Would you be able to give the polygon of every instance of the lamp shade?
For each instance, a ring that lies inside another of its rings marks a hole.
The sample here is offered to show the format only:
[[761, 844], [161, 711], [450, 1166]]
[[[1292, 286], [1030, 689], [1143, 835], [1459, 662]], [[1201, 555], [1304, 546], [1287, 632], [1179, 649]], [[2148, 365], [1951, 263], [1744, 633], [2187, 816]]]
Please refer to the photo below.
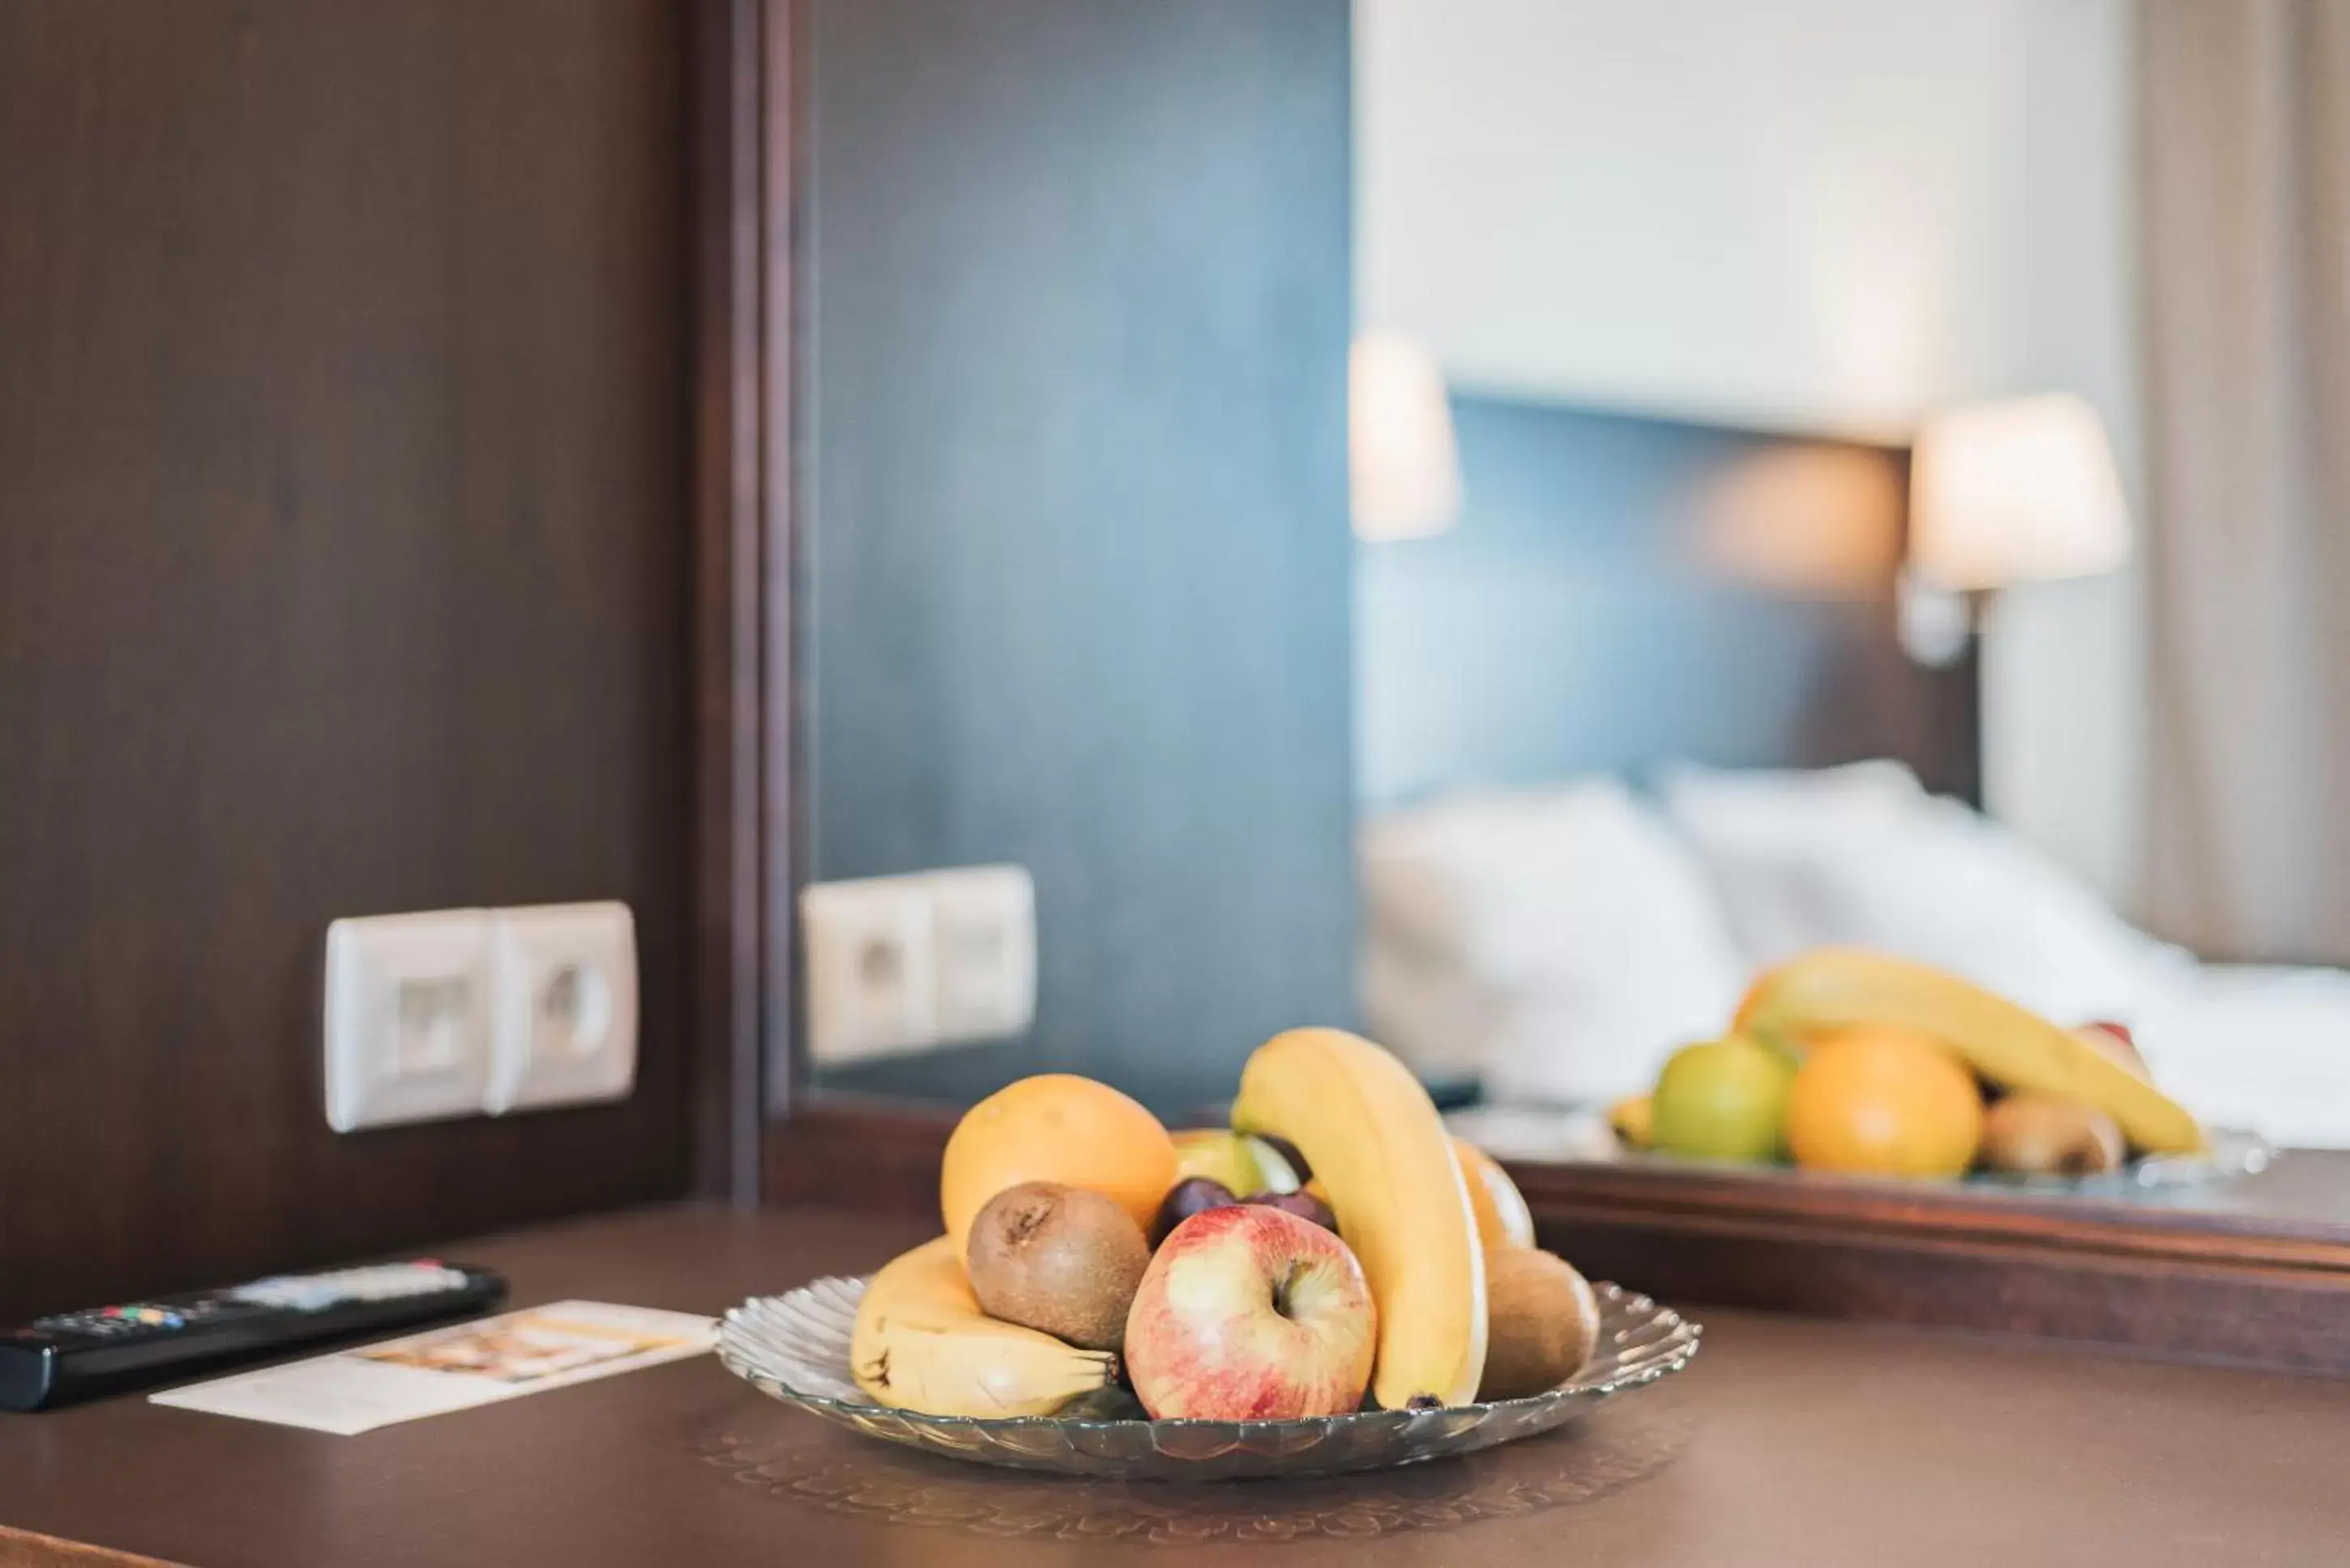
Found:
[[1918, 577], [1944, 588], [1976, 590], [2106, 572], [2122, 566], [2130, 552], [2130, 534], [2121, 486], [2104, 426], [2091, 405], [2070, 394], [2051, 394], [1964, 406], [1930, 420], [1913, 448], [1909, 564]]
[[1365, 540], [1393, 540], [1434, 535], [1449, 528], [1459, 514], [1462, 495], [1457, 450], [1443, 376], [1432, 354], [1421, 344], [1396, 333], [1362, 334], [1352, 347], [1349, 381], [1349, 441], [1351, 504], [1355, 531]]

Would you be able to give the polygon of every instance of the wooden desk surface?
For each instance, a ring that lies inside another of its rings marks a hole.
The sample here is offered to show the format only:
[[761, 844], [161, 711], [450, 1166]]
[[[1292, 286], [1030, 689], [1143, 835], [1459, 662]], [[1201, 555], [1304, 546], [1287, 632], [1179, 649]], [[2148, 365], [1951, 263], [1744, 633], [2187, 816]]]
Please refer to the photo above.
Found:
[[[1448, 1464], [1335, 1480], [1182, 1489], [1058, 1480], [962, 1466], [870, 1443], [770, 1402], [703, 1359], [346, 1438], [158, 1407], [132, 1397], [39, 1416], [0, 1417], [0, 1563], [107, 1561], [67, 1542], [200, 1565], [514, 1564], [941, 1563], [968, 1568], [1163, 1561], [1173, 1545], [1188, 1563], [1415, 1564], [1880, 1565], [2293, 1563], [2340, 1561], [2350, 1546], [2350, 1382], [2137, 1362], [2052, 1346], [1704, 1311], [1706, 1346], [1692, 1369], [1559, 1434]], [[920, 1237], [902, 1220], [813, 1209], [751, 1217], [664, 1208], [497, 1237], [447, 1251], [507, 1271], [519, 1305], [574, 1295], [704, 1312], [822, 1273], [863, 1271]]]

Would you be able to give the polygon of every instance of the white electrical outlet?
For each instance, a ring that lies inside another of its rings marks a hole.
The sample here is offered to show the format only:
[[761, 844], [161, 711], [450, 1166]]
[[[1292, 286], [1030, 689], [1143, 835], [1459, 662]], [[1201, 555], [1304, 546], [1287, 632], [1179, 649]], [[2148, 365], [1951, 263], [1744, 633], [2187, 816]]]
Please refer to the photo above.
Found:
[[937, 1033], [931, 910], [927, 898], [907, 877], [881, 877], [809, 885], [801, 896], [811, 1057], [817, 1063], [839, 1063], [920, 1050], [933, 1043]]
[[816, 1063], [835, 1064], [1017, 1034], [1033, 1023], [1037, 981], [1034, 884], [1024, 868], [1005, 864], [811, 885], [802, 894], [811, 1057]]
[[478, 1114], [490, 1078], [488, 915], [479, 909], [336, 920], [328, 928], [324, 1044], [327, 1120], [338, 1132]]
[[1026, 869], [1015, 865], [996, 865], [926, 873], [915, 878], [929, 892], [934, 921], [936, 1044], [946, 1044], [1011, 1037], [1028, 1030], [1035, 1016], [1037, 958], [1034, 884]]
[[633, 1089], [638, 1025], [638, 969], [631, 913], [623, 902], [598, 902], [498, 909], [490, 912], [492, 1070], [481, 1108], [493, 1115], [545, 1106], [624, 1099]]

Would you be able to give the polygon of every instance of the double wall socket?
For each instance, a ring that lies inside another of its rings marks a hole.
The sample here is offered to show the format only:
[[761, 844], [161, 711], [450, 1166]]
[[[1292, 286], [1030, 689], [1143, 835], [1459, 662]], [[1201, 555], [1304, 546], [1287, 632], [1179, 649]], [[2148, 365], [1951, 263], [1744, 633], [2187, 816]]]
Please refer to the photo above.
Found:
[[1021, 866], [998, 865], [809, 885], [801, 896], [811, 1059], [818, 1064], [838, 1064], [1016, 1035], [1034, 1023], [1037, 954], [1034, 882]]
[[632, 1090], [636, 1055], [638, 976], [632, 919], [626, 904], [607, 902], [495, 909], [466, 909], [337, 920], [327, 933], [325, 1042], [326, 1119], [339, 1130], [624, 1098]]

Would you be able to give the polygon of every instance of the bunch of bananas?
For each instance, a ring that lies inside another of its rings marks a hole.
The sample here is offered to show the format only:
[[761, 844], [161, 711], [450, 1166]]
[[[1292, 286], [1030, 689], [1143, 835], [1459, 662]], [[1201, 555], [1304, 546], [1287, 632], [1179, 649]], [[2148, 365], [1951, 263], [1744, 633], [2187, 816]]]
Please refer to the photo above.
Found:
[[950, 1237], [941, 1236], [896, 1259], [869, 1282], [852, 1332], [851, 1366], [859, 1387], [884, 1404], [936, 1415], [1003, 1417], [1043, 1415], [1115, 1383], [1118, 1359], [1111, 1353], [1080, 1350], [1040, 1332], [992, 1318], [981, 1310]]

